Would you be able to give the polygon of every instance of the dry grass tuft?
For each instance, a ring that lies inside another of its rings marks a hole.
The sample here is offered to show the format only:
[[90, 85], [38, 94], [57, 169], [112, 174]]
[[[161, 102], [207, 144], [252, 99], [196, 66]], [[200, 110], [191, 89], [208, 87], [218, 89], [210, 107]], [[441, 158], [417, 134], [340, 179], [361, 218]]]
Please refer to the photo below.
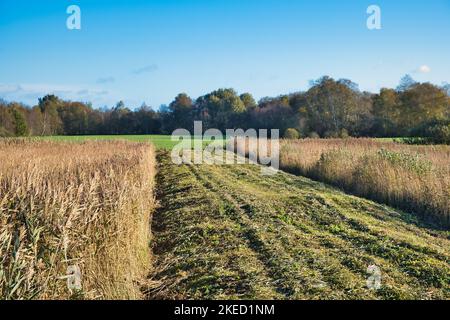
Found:
[[425, 219], [438, 220], [445, 225], [450, 226], [450, 146], [414, 146], [378, 141], [371, 139], [331, 139], [327, 140], [309, 139], [296, 141], [290, 140], [283, 141], [280, 154], [280, 167], [287, 171], [303, 175], [338, 186], [349, 192], [397, 207], [412, 212]]
[[[0, 141], [0, 297], [4, 299], [132, 299], [141, 298], [140, 281], [146, 277], [150, 263], [149, 239], [149, 219], [154, 206], [153, 189], [154, 166], [155, 162], [153, 148], [149, 145], [121, 141], [105, 142], [63, 143], [12, 139]], [[81, 271], [81, 290], [68, 289], [68, 270], [76, 268]]]

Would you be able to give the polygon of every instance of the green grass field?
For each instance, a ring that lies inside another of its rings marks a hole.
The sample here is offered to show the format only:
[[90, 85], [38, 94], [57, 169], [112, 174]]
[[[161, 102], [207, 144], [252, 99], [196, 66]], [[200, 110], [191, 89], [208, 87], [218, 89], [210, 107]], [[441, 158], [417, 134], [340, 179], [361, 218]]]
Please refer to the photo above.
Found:
[[[47, 139], [57, 141], [73, 141], [96, 140], [120, 140], [120, 139], [139, 142], [151, 142], [158, 149], [169, 150], [179, 142], [171, 140], [171, 135], [93, 135], [91, 136], [57, 136], [41, 137], [37, 139]], [[396, 142], [401, 143], [404, 138], [376, 138], [376, 140], [387, 142]], [[208, 144], [208, 141], [204, 141], [204, 144]], [[198, 138], [192, 139], [194, 140]]]
[[[47, 139], [55, 141], [72, 141], [76, 142], [88, 140], [126, 140], [140, 142], [150, 142], [158, 149], [169, 150], [177, 144], [178, 144], [178, 141], [172, 141], [172, 136], [168, 135], [95, 135], [91, 136], [55, 136], [39, 138], [40, 139]], [[207, 144], [210, 142], [206, 139], [203, 144]], [[200, 139], [201, 138], [196, 138], [192, 141]]]

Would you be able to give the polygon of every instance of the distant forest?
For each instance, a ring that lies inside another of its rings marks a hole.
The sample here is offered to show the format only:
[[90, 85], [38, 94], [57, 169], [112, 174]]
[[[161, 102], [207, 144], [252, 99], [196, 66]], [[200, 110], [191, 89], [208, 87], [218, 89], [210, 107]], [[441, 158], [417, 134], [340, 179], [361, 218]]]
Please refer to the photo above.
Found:
[[360, 91], [357, 84], [345, 79], [335, 80], [327, 76], [312, 82], [309, 90], [271, 98], [263, 98], [257, 103], [250, 93], [237, 94], [233, 89], [219, 89], [194, 100], [186, 94], [181, 93], [167, 106], [161, 106], [157, 111], [146, 105], [136, 108], [130, 108], [120, 101], [112, 108], [97, 109], [88, 103], [63, 100], [54, 95], [48, 95], [39, 99], [38, 105], [29, 107], [17, 102], [8, 102], [0, 100], [0, 136], [94, 135], [135, 134], [171, 134], [174, 129], [183, 128], [192, 131], [194, 120], [203, 121], [203, 129], [216, 128], [221, 130], [237, 128], [280, 129], [280, 133], [287, 138], [308, 137], [316, 138], [349, 137], [421, 137], [435, 143], [450, 143], [450, 85], [437, 86], [429, 83], [418, 83], [407, 74], [396, 89], [382, 88], [378, 94]]

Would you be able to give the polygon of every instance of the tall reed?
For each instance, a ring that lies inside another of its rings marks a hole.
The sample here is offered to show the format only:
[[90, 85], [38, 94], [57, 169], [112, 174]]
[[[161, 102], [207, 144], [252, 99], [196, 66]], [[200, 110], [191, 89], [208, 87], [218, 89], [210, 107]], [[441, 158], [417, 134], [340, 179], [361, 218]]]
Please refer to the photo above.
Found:
[[[155, 160], [153, 148], [149, 145], [118, 141], [106, 142], [62, 143], [13, 139], [0, 141], [0, 297], [4, 299], [135, 299], [140, 298], [140, 286], [146, 277], [150, 264], [149, 242], [150, 238], [149, 221], [154, 206], [153, 181]], [[72, 275], [80, 271], [80, 282]]]
[[450, 227], [450, 146], [416, 146], [387, 142], [382, 142], [371, 139], [331, 139], [327, 140], [313, 139], [303, 140], [283, 140], [280, 155], [280, 167], [284, 170], [335, 185], [355, 194], [394, 206], [412, 212], [427, 220], [438, 221]]

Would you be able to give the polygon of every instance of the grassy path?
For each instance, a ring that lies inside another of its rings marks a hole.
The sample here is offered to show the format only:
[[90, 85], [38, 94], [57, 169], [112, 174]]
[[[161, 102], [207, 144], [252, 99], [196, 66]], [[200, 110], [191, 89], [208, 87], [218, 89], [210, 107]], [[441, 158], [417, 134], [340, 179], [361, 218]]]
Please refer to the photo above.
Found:
[[[156, 274], [151, 279], [160, 284], [148, 291], [149, 298], [228, 299], [408, 299], [450, 298], [450, 233], [420, 227], [412, 216], [358, 197], [350, 196], [317, 182], [283, 173], [270, 177], [261, 177], [259, 168], [253, 165], [215, 166], [172, 165], [167, 154], [160, 153], [158, 179], [160, 208], [154, 217], [153, 227]], [[382, 288], [376, 291], [366, 287], [367, 267], [375, 263], [382, 271]]]

